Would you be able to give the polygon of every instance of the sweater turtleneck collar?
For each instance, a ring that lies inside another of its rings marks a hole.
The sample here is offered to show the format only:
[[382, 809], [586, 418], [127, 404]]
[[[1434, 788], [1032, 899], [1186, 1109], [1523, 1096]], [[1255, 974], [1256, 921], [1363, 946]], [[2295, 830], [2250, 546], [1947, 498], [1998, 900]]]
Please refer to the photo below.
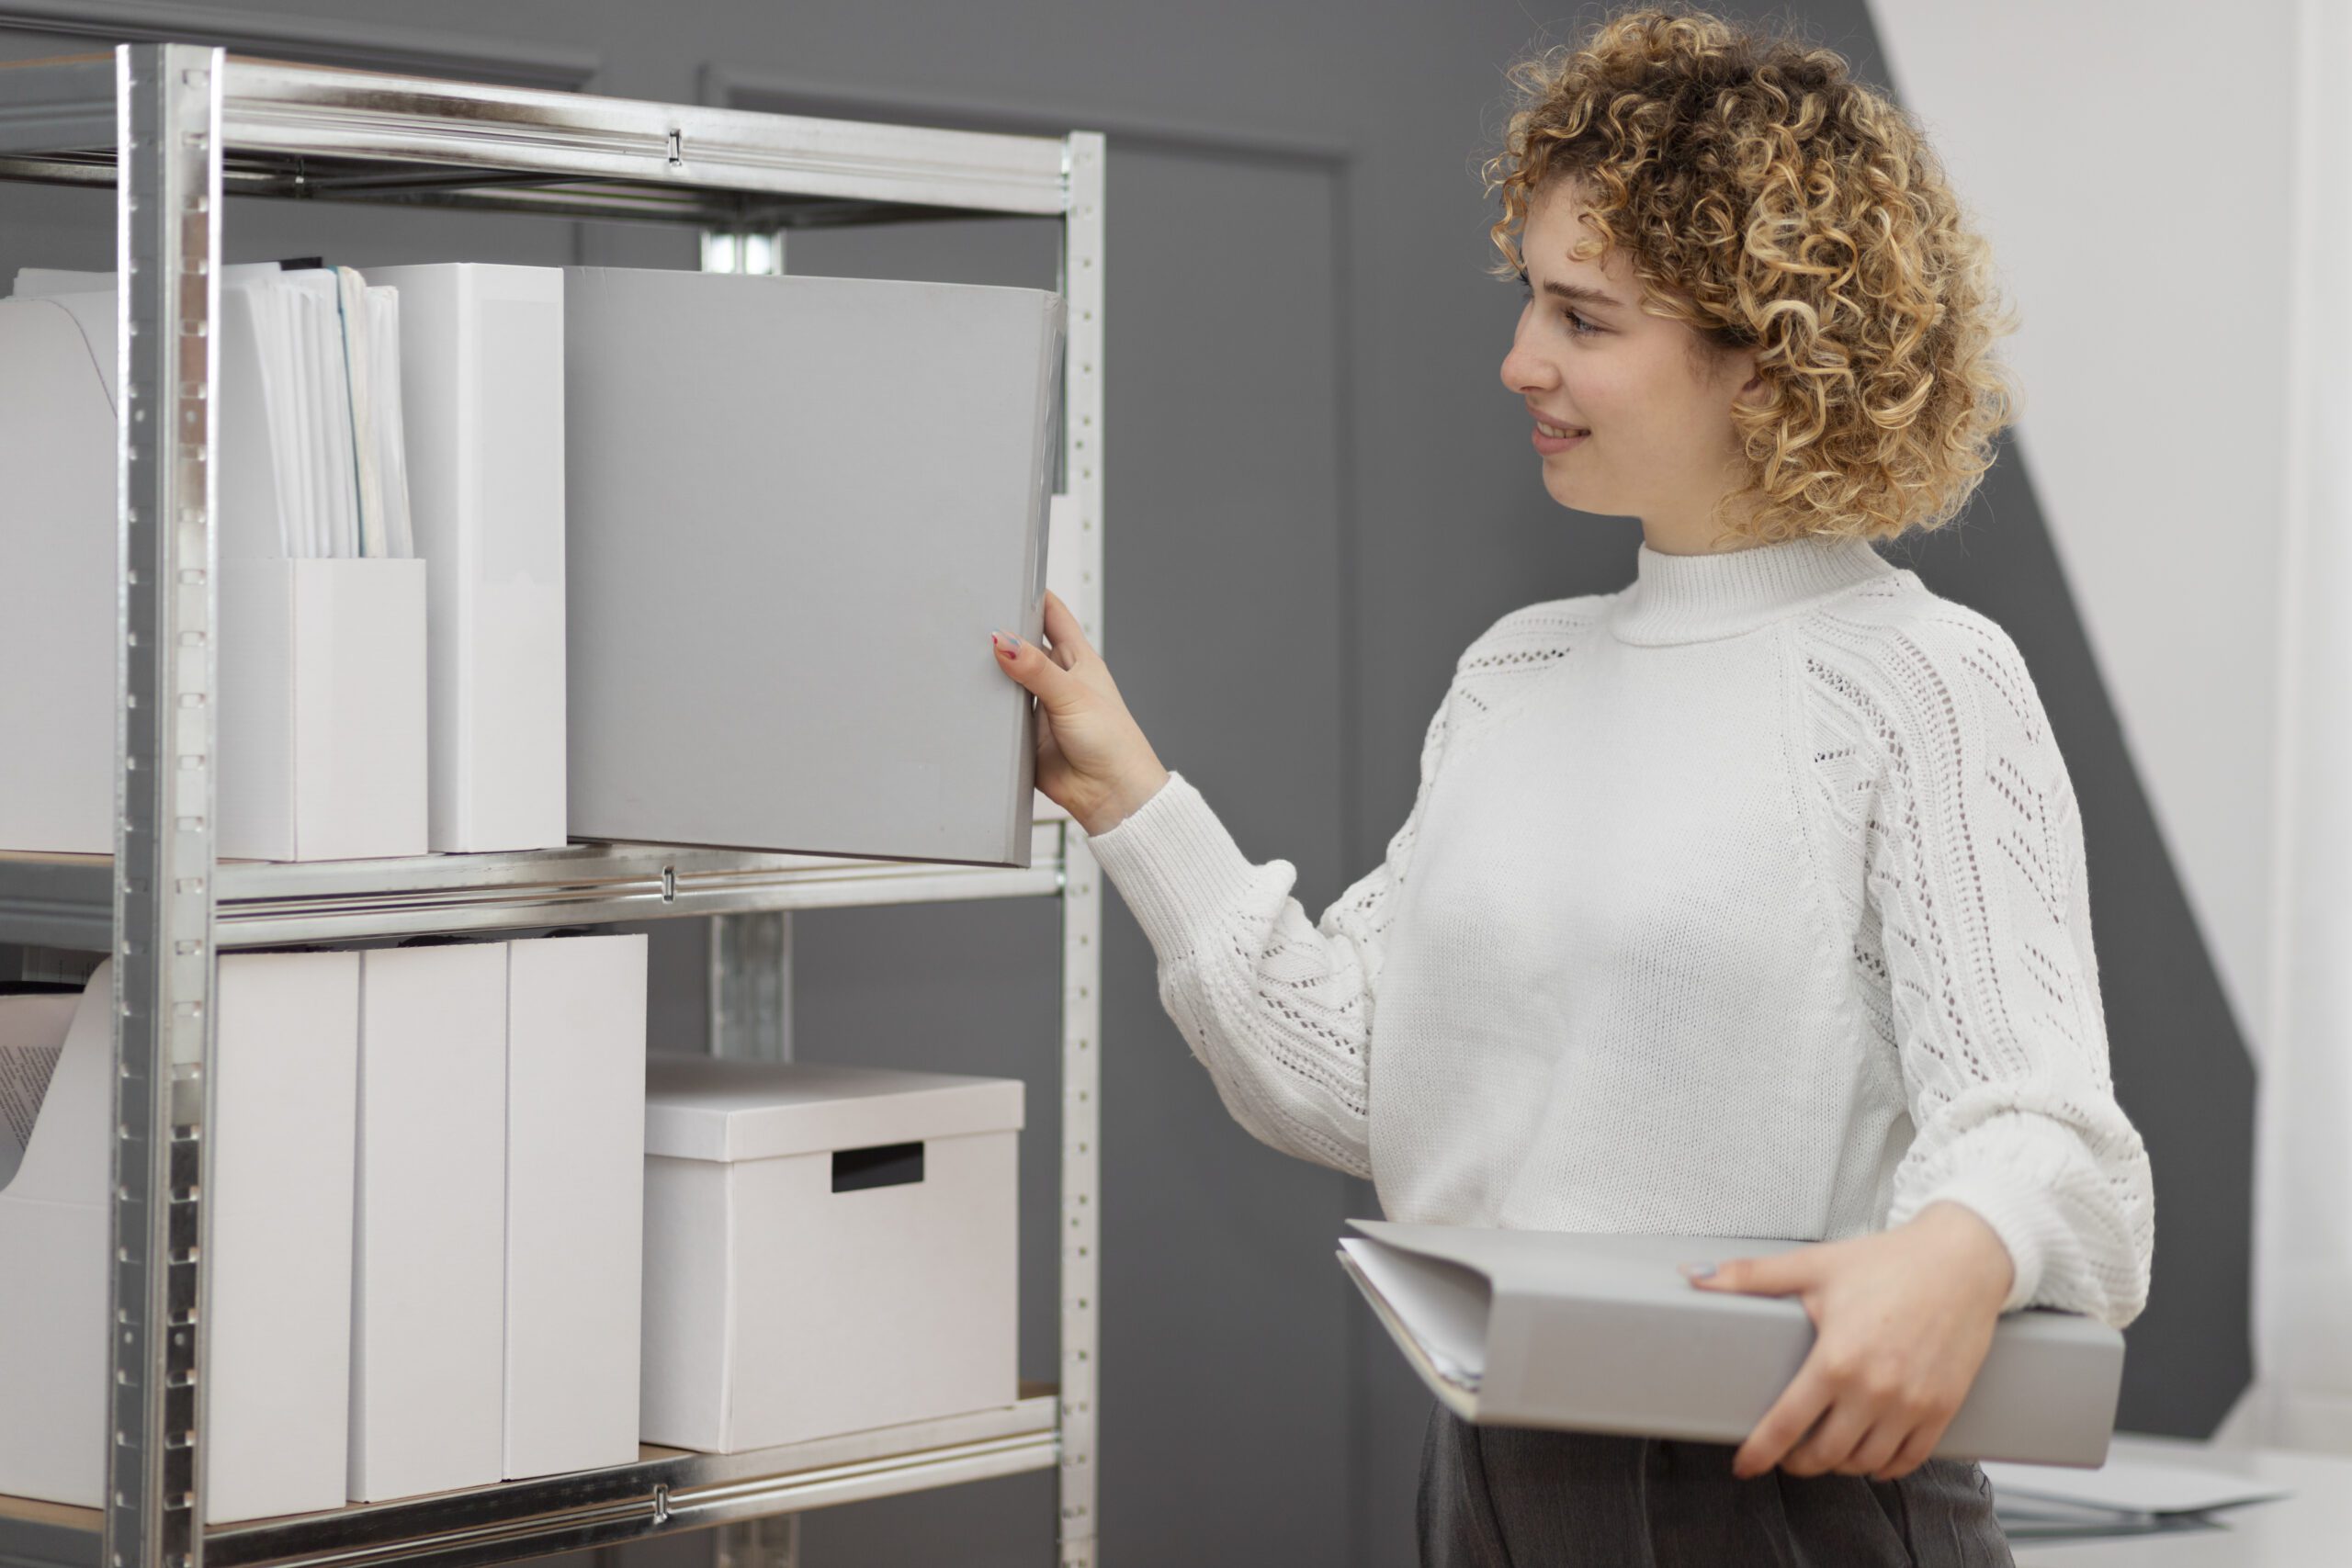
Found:
[[1747, 632], [1866, 581], [1900, 576], [1904, 570], [1880, 557], [1868, 539], [1859, 536], [1804, 536], [1764, 545], [1706, 554], [1669, 554], [1652, 549], [1645, 541], [1637, 546], [1635, 581], [1622, 592], [1609, 619], [1619, 640], [1638, 644], [1669, 644], [1705, 640]]

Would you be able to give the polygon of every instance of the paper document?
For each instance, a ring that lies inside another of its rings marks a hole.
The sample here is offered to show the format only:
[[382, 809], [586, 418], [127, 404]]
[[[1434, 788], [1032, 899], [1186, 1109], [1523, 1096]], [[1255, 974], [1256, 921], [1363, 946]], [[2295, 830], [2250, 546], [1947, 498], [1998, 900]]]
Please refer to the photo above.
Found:
[[2291, 1489], [2222, 1471], [2111, 1457], [2098, 1470], [1990, 1461], [1982, 1464], [1997, 1495], [2112, 1512], [2147, 1516], [2199, 1512], [2291, 1495]]

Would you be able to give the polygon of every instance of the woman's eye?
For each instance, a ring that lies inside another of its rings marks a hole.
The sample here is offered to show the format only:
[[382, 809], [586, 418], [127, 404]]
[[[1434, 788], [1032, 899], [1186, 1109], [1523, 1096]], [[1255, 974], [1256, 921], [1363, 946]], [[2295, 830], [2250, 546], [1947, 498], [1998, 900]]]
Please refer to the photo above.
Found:
[[[1563, 307], [1561, 313], [1562, 320], [1569, 325], [1571, 336], [1600, 336], [1605, 331], [1583, 318], [1571, 308]], [[1530, 276], [1522, 269], [1517, 275], [1523, 302], [1533, 299], [1534, 294]]]

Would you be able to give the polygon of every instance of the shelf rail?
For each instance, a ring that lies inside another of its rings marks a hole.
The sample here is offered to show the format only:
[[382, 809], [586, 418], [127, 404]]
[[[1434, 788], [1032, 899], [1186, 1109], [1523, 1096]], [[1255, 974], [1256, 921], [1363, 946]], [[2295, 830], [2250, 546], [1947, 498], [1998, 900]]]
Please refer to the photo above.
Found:
[[118, 186], [118, 322], [122, 394], [117, 408], [119, 557], [116, 826], [112, 982], [117, 1057], [108, 1325], [111, 1353], [105, 1557], [108, 1568], [197, 1568], [202, 1555], [197, 1509], [204, 1492], [203, 1278], [212, 1049], [215, 615], [211, 389], [217, 383], [216, 315], [220, 241], [221, 57], [220, 51], [164, 42], [125, 46], [118, 57], [118, 139], [127, 176]]

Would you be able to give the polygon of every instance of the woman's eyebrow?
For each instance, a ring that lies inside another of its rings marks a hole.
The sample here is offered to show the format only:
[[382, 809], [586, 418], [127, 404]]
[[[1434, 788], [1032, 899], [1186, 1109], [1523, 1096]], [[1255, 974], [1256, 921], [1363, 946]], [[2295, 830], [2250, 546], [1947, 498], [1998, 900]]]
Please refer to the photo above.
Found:
[[1542, 292], [1566, 299], [1571, 302], [1604, 308], [1622, 308], [1620, 301], [1605, 291], [1548, 279], [1542, 287]]

